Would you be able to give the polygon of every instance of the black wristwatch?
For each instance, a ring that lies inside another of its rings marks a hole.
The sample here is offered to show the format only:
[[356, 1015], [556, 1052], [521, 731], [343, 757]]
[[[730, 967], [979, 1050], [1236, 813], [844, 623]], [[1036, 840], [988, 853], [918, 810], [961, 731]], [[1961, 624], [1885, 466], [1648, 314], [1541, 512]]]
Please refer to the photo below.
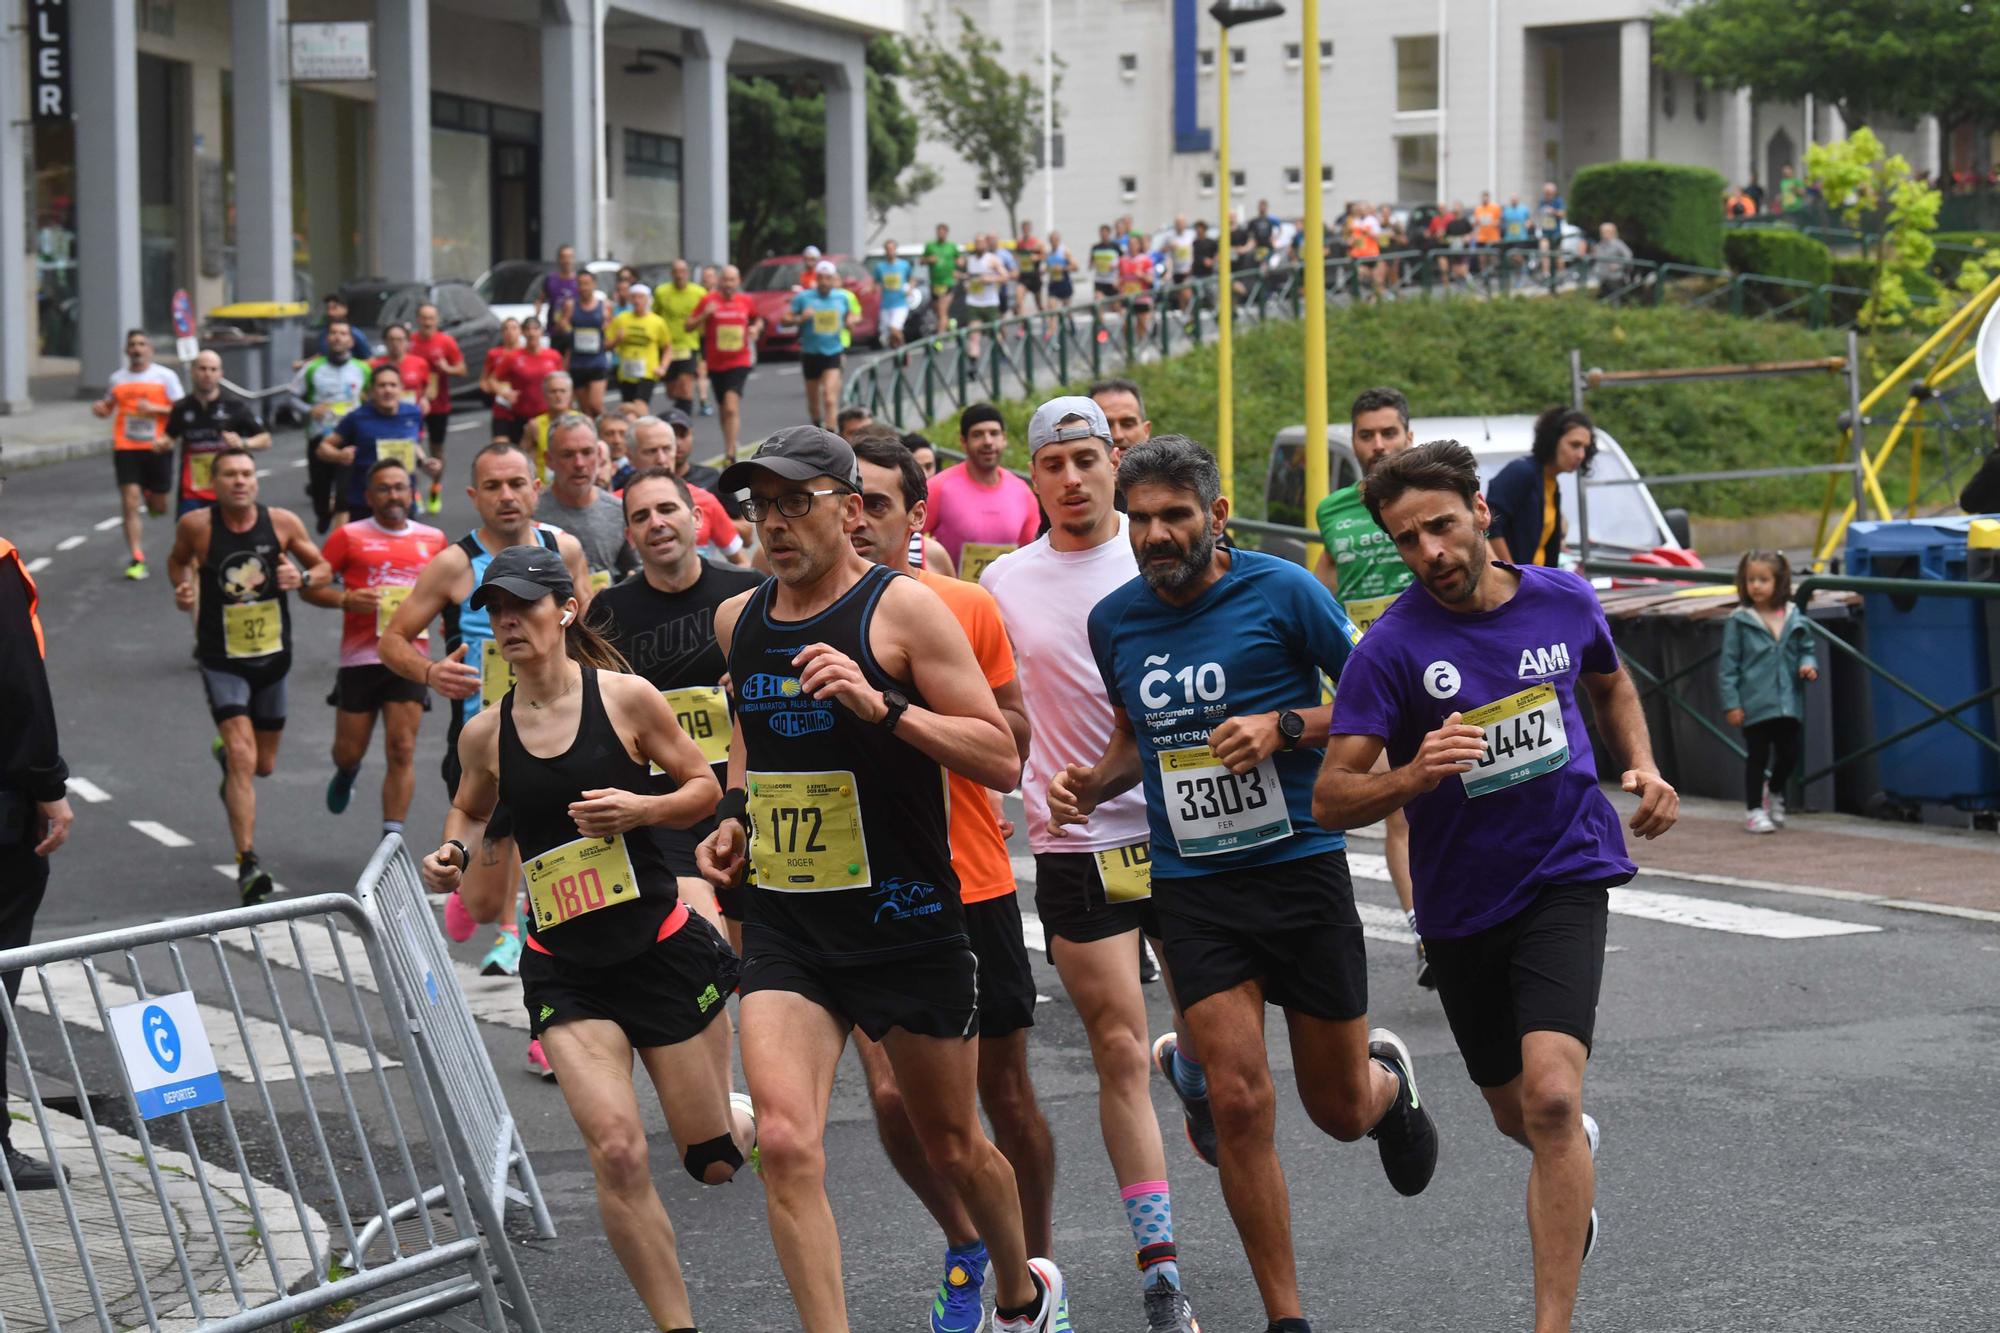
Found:
[[469, 872], [469, 852], [465, 843], [458, 839], [446, 839], [446, 845], [455, 848], [459, 854], [460, 860], [459, 865], [462, 873]]
[[908, 698], [896, 690], [891, 689], [882, 691], [883, 700], [887, 710], [879, 724], [885, 731], [893, 734], [902, 717], [911, 705]]
[[1280, 749], [1287, 752], [1295, 750], [1304, 736], [1304, 722], [1300, 714], [1289, 709], [1278, 712], [1278, 728], [1281, 738]]

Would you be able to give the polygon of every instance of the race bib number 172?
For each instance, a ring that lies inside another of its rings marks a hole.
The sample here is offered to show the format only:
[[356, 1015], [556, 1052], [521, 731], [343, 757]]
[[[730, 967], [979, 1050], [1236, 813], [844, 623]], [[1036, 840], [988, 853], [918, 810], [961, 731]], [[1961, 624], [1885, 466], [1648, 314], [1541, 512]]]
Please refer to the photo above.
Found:
[[1166, 806], [1180, 856], [1203, 856], [1243, 850], [1288, 837], [1292, 831], [1284, 795], [1271, 757], [1243, 774], [1231, 773], [1205, 745], [1160, 751], [1157, 756]]

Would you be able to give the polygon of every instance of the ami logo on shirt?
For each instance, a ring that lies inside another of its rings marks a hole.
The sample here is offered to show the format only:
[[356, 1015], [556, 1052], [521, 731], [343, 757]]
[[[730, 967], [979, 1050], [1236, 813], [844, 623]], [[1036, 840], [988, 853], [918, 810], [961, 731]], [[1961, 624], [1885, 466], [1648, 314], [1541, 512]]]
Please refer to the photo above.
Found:
[[1571, 670], [1571, 655], [1567, 643], [1558, 643], [1522, 651], [1517, 672], [1517, 677], [1523, 679], [1551, 677]]

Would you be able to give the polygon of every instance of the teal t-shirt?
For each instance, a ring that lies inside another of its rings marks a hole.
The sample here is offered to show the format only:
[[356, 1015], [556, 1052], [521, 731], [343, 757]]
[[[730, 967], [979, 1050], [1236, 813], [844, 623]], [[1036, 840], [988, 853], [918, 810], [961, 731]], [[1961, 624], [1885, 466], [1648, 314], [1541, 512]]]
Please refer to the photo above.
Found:
[[815, 290], [802, 291], [793, 298], [790, 309], [793, 314], [803, 316], [799, 329], [800, 350], [804, 353], [821, 356], [839, 355], [845, 346], [842, 335], [851, 309], [847, 293], [841, 288], [823, 296]]
[[1321, 539], [1335, 567], [1338, 586], [1335, 595], [1357, 628], [1365, 631], [1413, 580], [1413, 576], [1388, 534], [1379, 527], [1360, 496], [1358, 483], [1332, 492], [1321, 501], [1315, 516]]

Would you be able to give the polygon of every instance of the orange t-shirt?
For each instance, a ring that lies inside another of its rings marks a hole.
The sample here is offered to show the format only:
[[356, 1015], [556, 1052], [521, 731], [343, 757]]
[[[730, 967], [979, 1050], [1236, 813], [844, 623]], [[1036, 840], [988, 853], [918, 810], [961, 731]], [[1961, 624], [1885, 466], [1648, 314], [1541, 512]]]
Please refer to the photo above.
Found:
[[1477, 243], [1487, 245], [1499, 244], [1501, 237], [1501, 209], [1497, 204], [1483, 204], [1474, 209], [1475, 239]]
[[[952, 866], [959, 879], [962, 901], [971, 904], [1016, 892], [1011, 857], [1001, 833], [987, 789], [967, 777], [947, 771]], [[925, 569], [916, 576], [943, 599], [964, 630], [989, 684], [996, 689], [1016, 679], [1014, 656], [997, 603], [982, 587]]]

